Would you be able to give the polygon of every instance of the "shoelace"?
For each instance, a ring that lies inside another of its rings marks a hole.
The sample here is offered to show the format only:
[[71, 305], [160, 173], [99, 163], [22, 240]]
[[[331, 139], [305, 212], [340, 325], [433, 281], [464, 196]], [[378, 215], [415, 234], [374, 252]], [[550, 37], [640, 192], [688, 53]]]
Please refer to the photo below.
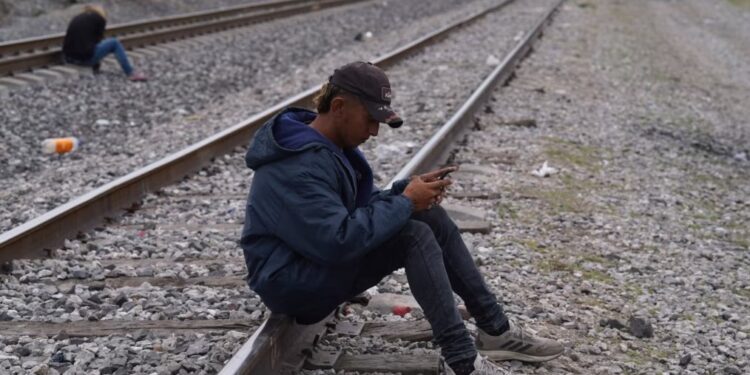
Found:
[[512, 326], [513, 331], [512, 335], [517, 337], [521, 342], [525, 342], [526, 337], [526, 333], [525, 332], [521, 327], [521, 326], [516, 323], [515, 322]]

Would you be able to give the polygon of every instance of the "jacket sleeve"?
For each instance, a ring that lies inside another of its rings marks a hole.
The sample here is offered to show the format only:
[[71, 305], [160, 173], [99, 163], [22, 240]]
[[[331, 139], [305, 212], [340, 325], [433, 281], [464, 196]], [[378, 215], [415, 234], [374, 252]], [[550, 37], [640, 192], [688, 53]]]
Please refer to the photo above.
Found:
[[322, 166], [318, 168], [307, 168], [285, 183], [282, 194], [286, 205], [276, 227], [275, 234], [297, 252], [317, 263], [327, 266], [341, 265], [362, 257], [396, 234], [408, 221], [412, 213], [412, 202], [403, 195], [391, 195], [382, 199], [372, 201], [366, 206], [358, 208], [349, 213], [338, 192], [336, 172]]
[[106, 27], [106, 23], [107, 23], [106, 19], [102, 17], [98, 17], [97, 19], [96, 28], [96, 33], [95, 38], [96, 36], [97, 43], [102, 41], [104, 38], [104, 34]]
[[389, 196], [402, 194], [409, 182], [409, 179], [402, 179], [394, 182], [390, 189], [382, 190], [375, 188], [370, 197], [370, 202], [383, 198], [387, 198]]

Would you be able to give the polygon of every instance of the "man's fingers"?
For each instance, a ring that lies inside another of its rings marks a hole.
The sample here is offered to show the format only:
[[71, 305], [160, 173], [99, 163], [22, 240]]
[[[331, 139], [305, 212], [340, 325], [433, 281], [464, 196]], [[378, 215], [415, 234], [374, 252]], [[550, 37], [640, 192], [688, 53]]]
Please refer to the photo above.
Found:
[[426, 173], [422, 175], [423, 180], [430, 182], [435, 180], [437, 179], [445, 173], [450, 172], [452, 172], [458, 170], [458, 166], [447, 166], [449, 167], [444, 167], [437, 170], [431, 171]]
[[436, 189], [441, 189], [448, 186], [452, 184], [452, 180], [448, 179], [443, 179], [441, 180], [437, 180], [425, 183], [431, 188]]

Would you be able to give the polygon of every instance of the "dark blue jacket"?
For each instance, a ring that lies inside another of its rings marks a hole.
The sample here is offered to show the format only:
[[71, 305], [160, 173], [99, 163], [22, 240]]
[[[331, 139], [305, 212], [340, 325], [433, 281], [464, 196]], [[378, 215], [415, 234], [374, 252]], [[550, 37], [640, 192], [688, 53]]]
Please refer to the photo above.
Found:
[[389, 191], [377, 191], [372, 184], [372, 171], [359, 150], [342, 150], [308, 125], [317, 115], [313, 112], [302, 109], [289, 108], [279, 113], [256, 132], [246, 156], [246, 165], [255, 171], [246, 208], [245, 224], [240, 242], [243, 250], [248, 270], [248, 283], [272, 311], [294, 315], [300, 306], [321, 304], [349, 297], [352, 288], [351, 284], [359, 269], [364, 266], [361, 261], [364, 256], [393, 236], [408, 222], [412, 212], [412, 202], [401, 194], [408, 181], [399, 181]]

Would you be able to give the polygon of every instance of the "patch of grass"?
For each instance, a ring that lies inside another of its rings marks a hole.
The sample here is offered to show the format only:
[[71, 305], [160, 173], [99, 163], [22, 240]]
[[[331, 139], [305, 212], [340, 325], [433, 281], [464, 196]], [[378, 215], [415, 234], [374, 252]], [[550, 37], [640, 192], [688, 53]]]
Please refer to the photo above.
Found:
[[576, 267], [582, 274], [584, 278], [588, 280], [597, 281], [603, 283], [610, 284], [614, 283], [614, 279], [606, 273], [598, 270], [591, 270], [583, 269], [582, 264], [587, 262], [599, 264], [609, 268], [614, 266], [614, 262], [610, 260], [600, 256], [592, 254], [588, 254], [581, 257]]
[[691, 175], [692, 179], [696, 182], [703, 184], [712, 183], [716, 180], [716, 178], [708, 174], [704, 173], [697, 173]]
[[609, 266], [610, 266], [614, 263], [612, 261], [603, 257], [597, 255], [591, 254], [587, 254], [589, 255], [584, 255], [581, 259], [582, 261], [601, 264]]
[[542, 260], [538, 264], [538, 268], [543, 271], [548, 272], [574, 272], [574, 266], [563, 262], [558, 259], [552, 258]]
[[695, 320], [695, 316], [693, 314], [685, 312], [684, 312], [680, 314], [678, 318], [680, 320], [691, 321], [691, 322]]
[[[536, 198], [547, 203], [550, 209], [549, 212], [555, 214], [563, 212], [582, 213], [587, 213], [592, 212], [596, 207], [596, 211], [600, 213], [610, 214], [614, 212], [614, 208], [606, 204], [595, 204], [590, 202], [585, 199], [586, 196], [591, 196], [600, 191], [607, 192], [617, 188], [606, 183], [599, 183], [593, 179], [585, 179], [576, 178], [572, 173], [562, 172], [556, 177], [562, 186], [548, 187], [538, 185], [530, 186], [523, 186], [518, 188], [519, 194]], [[523, 216], [521, 215], [516, 212], [516, 216]]]
[[580, 264], [572, 264], [566, 263], [556, 258], [546, 258], [537, 263], [537, 268], [543, 272], [565, 272], [572, 275], [576, 272], [580, 272], [583, 279], [607, 284], [611, 284], [615, 281], [611, 276], [604, 272], [597, 270], [591, 270], [583, 269]]
[[530, 239], [519, 240], [518, 242], [528, 249], [536, 252], [543, 253], [547, 253], [547, 250], [539, 245], [536, 240]]
[[497, 206], [497, 211], [498, 217], [504, 218], [517, 219], [518, 219], [518, 214], [517, 210], [513, 208], [510, 204], [504, 203], [499, 203]]
[[627, 283], [623, 288], [626, 292], [634, 298], [636, 298], [643, 295], [644, 293], [643, 289], [640, 285], [632, 283]]
[[651, 364], [660, 360], [666, 360], [672, 356], [673, 356], [673, 351], [661, 349], [651, 348], [645, 348], [642, 350], [628, 350], [626, 354], [632, 360], [638, 364]]
[[549, 159], [552, 166], [556, 164], [564, 164], [570, 167], [577, 167], [582, 168], [590, 172], [599, 172], [601, 168], [601, 161], [603, 158], [603, 151], [595, 147], [583, 145], [563, 139], [551, 137], [547, 137], [544, 152]]
[[678, 130], [686, 130], [687, 134], [700, 135], [706, 135], [711, 134], [714, 127], [713, 124], [705, 119], [688, 115], [686, 116], [682, 116], [671, 118], [667, 118], [664, 125], [670, 128]]
[[660, 247], [650, 244], [646, 244], [642, 245], [642, 250], [646, 252], [656, 253], [660, 252]]
[[547, 202], [557, 212], [584, 212], [588, 211], [588, 205], [579, 197], [577, 192], [569, 189], [556, 189], [554, 190], [542, 190], [532, 191], [531, 194], [532, 195]]
[[718, 222], [721, 218], [722, 214], [721, 210], [717, 204], [711, 199], [703, 199], [699, 200], [696, 200], [692, 206], [694, 212], [693, 217], [698, 220], [704, 220], [712, 222]]
[[737, 245], [746, 250], [750, 250], [750, 238], [749, 238], [747, 233], [743, 233], [743, 234], [733, 236], [730, 240], [732, 242]]
[[583, 306], [596, 307], [608, 310], [612, 310], [606, 306], [605, 305], [602, 300], [593, 296], [583, 296], [576, 299], [575, 303]]
[[597, 270], [581, 270], [584, 279], [595, 281], [607, 284], [611, 284], [615, 281], [612, 277], [605, 273]]
[[739, 6], [750, 7], [750, 0], [727, 0], [734, 5]]

